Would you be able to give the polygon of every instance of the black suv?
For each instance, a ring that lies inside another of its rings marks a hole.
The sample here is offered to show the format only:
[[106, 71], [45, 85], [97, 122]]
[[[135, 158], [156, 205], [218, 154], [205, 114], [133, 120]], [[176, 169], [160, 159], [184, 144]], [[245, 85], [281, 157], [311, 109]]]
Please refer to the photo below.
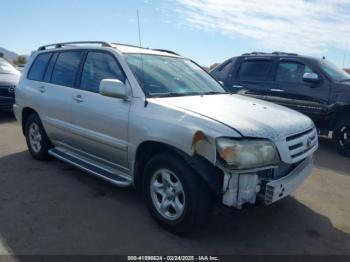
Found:
[[350, 75], [343, 71], [324, 59], [302, 56], [296, 54], [276, 52], [270, 53], [253, 52], [229, 59], [215, 68], [210, 72], [212, 76], [222, 83], [230, 92], [238, 93], [269, 101], [292, 108], [309, 116], [315, 123], [319, 130], [319, 134], [328, 135], [330, 131], [333, 131], [333, 140], [336, 147], [341, 154], [350, 157]]

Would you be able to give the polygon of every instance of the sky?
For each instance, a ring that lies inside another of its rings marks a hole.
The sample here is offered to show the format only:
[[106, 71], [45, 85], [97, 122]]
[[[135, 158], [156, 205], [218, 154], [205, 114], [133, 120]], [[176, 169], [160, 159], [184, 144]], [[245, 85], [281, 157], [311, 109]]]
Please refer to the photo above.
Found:
[[1, 0], [0, 31], [0, 46], [20, 54], [29, 54], [41, 45], [59, 42], [85, 40], [99, 40], [139, 45], [137, 18], [137, 9], [140, 16], [141, 43], [144, 47], [168, 49], [190, 58], [202, 65], [207, 66], [247, 52], [258, 51], [266, 52], [281, 51], [326, 58], [341, 67], [350, 67], [350, 0], [228, 0], [61, 0], [57, 1], [29, 0]]

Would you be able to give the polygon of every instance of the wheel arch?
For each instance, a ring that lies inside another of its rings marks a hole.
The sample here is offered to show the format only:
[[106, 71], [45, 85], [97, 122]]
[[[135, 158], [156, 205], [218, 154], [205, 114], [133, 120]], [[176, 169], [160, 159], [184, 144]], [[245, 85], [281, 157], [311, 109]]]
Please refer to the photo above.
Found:
[[158, 154], [163, 153], [169, 152], [175, 154], [185, 161], [204, 181], [213, 191], [219, 194], [221, 193], [222, 189], [223, 174], [222, 170], [212, 164], [205, 158], [197, 154], [191, 156], [181, 150], [170, 145], [161, 142], [151, 141], [145, 141], [139, 145], [136, 151], [135, 163], [134, 168], [134, 185], [136, 189], [142, 189], [142, 184], [143, 174], [144, 168], [148, 161]]
[[29, 107], [26, 107], [22, 109], [21, 125], [23, 134], [25, 135], [25, 125], [27, 120], [29, 116], [34, 114], [37, 115], [39, 114], [33, 109]]
[[337, 123], [339, 121], [344, 118], [349, 117], [350, 113], [350, 105], [344, 105], [346, 106], [342, 106], [336, 109], [334, 113], [332, 115], [329, 128], [331, 129], [329, 130], [333, 130]]

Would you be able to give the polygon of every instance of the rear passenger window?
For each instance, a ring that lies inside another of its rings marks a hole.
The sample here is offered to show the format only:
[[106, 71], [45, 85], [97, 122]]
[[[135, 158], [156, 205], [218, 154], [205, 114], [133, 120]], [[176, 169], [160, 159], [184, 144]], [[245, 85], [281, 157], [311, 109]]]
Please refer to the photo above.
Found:
[[106, 53], [100, 52], [89, 52], [86, 59], [83, 70], [81, 78], [81, 82], [80, 86], [85, 90], [93, 92], [99, 92], [99, 85], [103, 79], [117, 79], [123, 82], [125, 81], [124, 73], [123, 72], [116, 60], [112, 55]]
[[41, 54], [37, 56], [32, 66], [28, 75], [28, 79], [38, 81], [42, 81], [47, 67], [47, 65], [52, 55], [52, 53], [44, 53], [46, 54]]
[[301, 63], [295, 62], [280, 62], [277, 72], [276, 77], [276, 81], [283, 82], [296, 82], [298, 83], [303, 82], [303, 77], [304, 73], [309, 73], [313, 72], [309, 67]]
[[79, 69], [79, 66], [82, 54], [82, 51], [67, 51], [65, 52], [61, 52], [58, 57], [52, 73], [51, 79], [51, 83], [59, 85], [61, 85], [69, 87], [73, 87], [78, 69]]
[[272, 61], [268, 60], [254, 60], [250, 61], [244, 61], [239, 71], [239, 79], [242, 80], [247, 80], [264, 81], [268, 80], [270, 71], [272, 65]]
[[229, 62], [228, 62], [219, 68], [217, 71], [221, 73], [219, 74], [226, 75], [230, 72], [230, 70], [232, 67], [233, 62], [231, 61]]
[[57, 51], [56, 53], [53, 54], [49, 63], [47, 67], [46, 72], [44, 78], [44, 82], [49, 82], [51, 81], [51, 77], [53, 69], [57, 59], [58, 55]]

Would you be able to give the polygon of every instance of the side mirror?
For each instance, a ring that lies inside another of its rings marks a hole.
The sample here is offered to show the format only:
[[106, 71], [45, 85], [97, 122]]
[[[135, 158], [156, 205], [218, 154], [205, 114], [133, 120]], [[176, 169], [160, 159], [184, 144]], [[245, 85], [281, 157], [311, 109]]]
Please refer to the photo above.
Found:
[[101, 81], [99, 88], [99, 93], [104, 96], [119, 98], [125, 100], [127, 100], [129, 97], [128, 87], [122, 82], [120, 80], [114, 79], [105, 79]]
[[318, 74], [314, 73], [304, 73], [303, 77], [303, 81], [312, 83], [316, 83], [320, 82], [320, 78], [319, 78]]

